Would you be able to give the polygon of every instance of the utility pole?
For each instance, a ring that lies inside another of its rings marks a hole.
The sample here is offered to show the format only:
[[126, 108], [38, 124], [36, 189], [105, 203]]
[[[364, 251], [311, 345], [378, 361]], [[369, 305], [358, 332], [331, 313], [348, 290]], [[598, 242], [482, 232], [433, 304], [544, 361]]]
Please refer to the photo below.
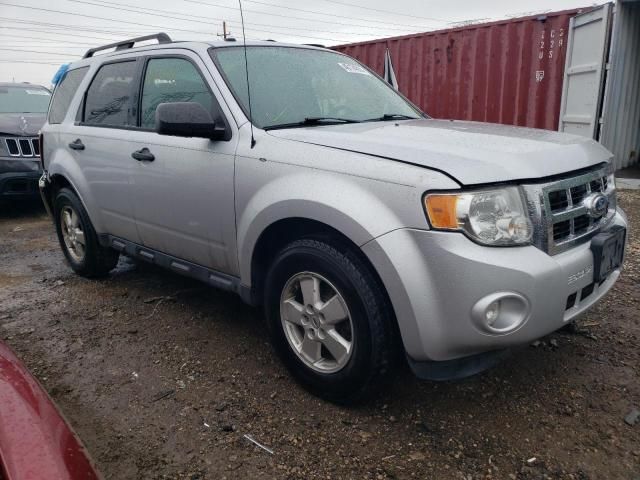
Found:
[[217, 34], [218, 37], [224, 37], [222, 38], [226, 41], [228, 37], [230, 37], [231, 34], [232, 33], [227, 31], [226, 21], [223, 21], [223, 33], [221, 34]]

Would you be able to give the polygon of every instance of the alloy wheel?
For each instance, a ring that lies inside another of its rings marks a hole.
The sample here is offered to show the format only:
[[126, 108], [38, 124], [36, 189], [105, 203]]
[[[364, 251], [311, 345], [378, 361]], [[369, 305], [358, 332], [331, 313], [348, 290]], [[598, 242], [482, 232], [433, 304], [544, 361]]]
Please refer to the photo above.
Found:
[[281, 322], [288, 342], [298, 357], [309, 367], [321, 373], [334, 373], [345, 367], [353, 353], [354, 337], [353, 322], [346, 301], [334, 285], [321, 275], [311, 272], [302, 272], [295, 275], [288, 280], [281, 294], [280, 307]]
[[67, 205], [62, 208], [60, 216], [60, 224], [63, 238], [66, 248], [73, 260], [79, 263], [84, 260], [86, 249], [86, 244], [85, 235], [78, 214], [71, 206]]

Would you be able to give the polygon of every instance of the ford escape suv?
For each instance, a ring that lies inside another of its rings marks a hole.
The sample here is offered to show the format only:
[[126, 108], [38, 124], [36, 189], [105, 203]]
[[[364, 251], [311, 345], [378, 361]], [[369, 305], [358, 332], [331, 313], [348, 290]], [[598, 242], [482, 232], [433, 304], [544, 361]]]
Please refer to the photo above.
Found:
[[395, 361], [404, 357], [418, 377], [433, 379], [459, 378], [489, 367], [508, 350], [559, 329], [602, 298], [619, 277], [625, 248], [626, 217], [617, 207], [610, 153], [593, 140], [555, 132], [470, 122], [431, 119], [364, 66], [345, 55], [317, 47], [263, 42], [246, 44], [173, 42], [161, 33], [157, 45], [135, 46], [146, 37], [94, 49], [70, 66], [53, 96], [48, 122], [42, 129], [44, 172], [40, 181], [41, 193], [54, 219], [61, 247], [71, 267], [82, 276], [101, 276], [112, 270], [123, 253], [239, 294], [247, 303], [263, 307], [276, 351], [300, 383], [320, 396], [338, 402], [357, 400], [387, 377]]
[[38, 180], [42, 172], [40, 161], [39, 144], [37, 134], [45, 121], [51, 95], [49, 90], [42, 86], [26, 83], [0, 83], [0, 200], [33, 196], [38, 197]]

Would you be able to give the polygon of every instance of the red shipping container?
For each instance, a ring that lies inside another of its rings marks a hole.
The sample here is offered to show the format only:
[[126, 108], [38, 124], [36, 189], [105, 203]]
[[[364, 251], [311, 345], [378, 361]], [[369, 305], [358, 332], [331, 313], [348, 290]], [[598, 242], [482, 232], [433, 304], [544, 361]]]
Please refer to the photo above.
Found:
[[569, 19], [584, 9], [562, 11], [501, 21], [331, 47], [357, 59], [382, 75], [385, 51], [389, 48], [400, 91], [427, 113], [436, 118], [472, 120], [557, 130], [562, 90]]

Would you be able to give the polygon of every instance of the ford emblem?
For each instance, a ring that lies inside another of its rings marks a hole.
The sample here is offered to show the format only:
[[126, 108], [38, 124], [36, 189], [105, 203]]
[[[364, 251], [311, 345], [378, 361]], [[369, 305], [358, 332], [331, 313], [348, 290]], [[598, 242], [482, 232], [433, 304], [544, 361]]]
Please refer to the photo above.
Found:
[[600, 193], [595, 193], [590, 195], [584, 200], [583, 204], [586, 209], [589, 216], [593, 218], [599, 218], [603, 216], [608, 212], [609, 204], [609, 200], [604, 194]]

